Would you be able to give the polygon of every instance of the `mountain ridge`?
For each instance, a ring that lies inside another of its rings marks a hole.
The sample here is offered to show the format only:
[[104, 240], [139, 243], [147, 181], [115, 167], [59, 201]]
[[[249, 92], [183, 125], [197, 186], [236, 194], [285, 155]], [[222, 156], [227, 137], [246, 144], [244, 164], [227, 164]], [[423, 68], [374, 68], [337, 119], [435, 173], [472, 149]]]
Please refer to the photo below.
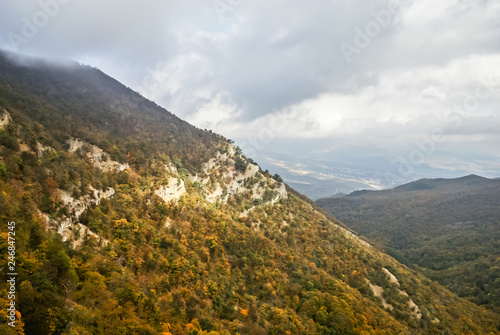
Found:
[[[497, 315], [462, 299], [384, 254], [344, 228], [341, 223], [324, 215], [313, 202], [261, 169], [221, 135], [195, 128], [153, 103], [144, 99], [98, 70], [78, 65], [76, 70], [54, 66], [46, 68], [21, 67], [0, 56], [0, 102], [4, 123], [0, 132], [0, 218], [17, 221], [18, 328], [14, 330], [1, 323], [0, 329], [7, 334], [98, 334], [109, 333], [132, 334], [354, 334], [359, 333], [404, 334], [455, 332], [496, 333], [498, 325]], [[7, 230], [1, 225], [0, 250], [8, 251]], [[0, 261], [0, 268], [5, 269], [6, 258]], [[0, 289], [5, 290], [8, 283], [1, 282]], [[0, 303], [7, 303], [6, 297], [0, 296]]]
[[[375, 196], [390, 195], [395, 192], [400, 193], [404, 193], [414, 191], [434, 190], [438, 188], [443, 191], [450, 192], [458, 191], [458, 187], [466, 187], [475, 186], [480, 187], [486, 183], [499, 180], [500, 178], [488, 178], [473, 174], [456, 178], [424, 178], [388, 189], [378, 190], [369, 190], [363, 189], [354, 191], [348, 194], [341, 194], [323, 198], [324, 199], [328, 199], [341, 198], [346, 196], [349, 197], [358, 197], [363, 195], [370, 196]], [[454, 187], [453, 191], [449, 186]], [[320, 201], [323, 199], [319, 199], [316, 201]]]
[[499, 283], [494, 283], [497, 264], [500, 260], [500, 246], [496, 241], [500, 238], [498, 234], [500, 221], [500, 179], [490, 179], [474, 175], [470, 175], [453, 179], [424, 179], [400, 186], [391, 190], [359, 192], [343, 197], [318, 200], [317, 204], [332, 215], [343, 221], [346, 226], [388, 252], [407, 265], [421, 267], [430, 278], [438, 280], [459, 295], [495, 310], [500, 307]]

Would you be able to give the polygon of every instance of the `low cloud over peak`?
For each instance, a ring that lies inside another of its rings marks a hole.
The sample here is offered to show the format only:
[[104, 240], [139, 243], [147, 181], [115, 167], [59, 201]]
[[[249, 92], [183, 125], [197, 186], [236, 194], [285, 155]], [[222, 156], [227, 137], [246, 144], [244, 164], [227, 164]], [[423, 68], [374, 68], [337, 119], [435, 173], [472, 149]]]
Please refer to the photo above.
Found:
[[[288, 150], [283, 141], [293, 142], [298, 139], [313, 143], [309, 151], [321, 151], [344, 144], [364, 146], [369, 153], [373, 148], [405, 154], [415, 149], [415, 141], [430, 138], [436, 129], [441, 129], [448, 139], [438, 147], [449, 153], [460, 151], [470, 159], [474, 159], [474, 151], [497, 159], [494, 147], [500, 141], [498, 129], [500, 94], [500, 2], [482, 0], [413, 1], [409, 0], [343, 1], [239, 1], [154, 1], [124, 4], [120, 1], [40, 0], [19, 2], [5, 1], [0, 16], [0, 47], [27, 53], [72, 58], [99, 68], [197, 126], [212, 129], [245, 144], [258, 141], [248, 149], [255, 151]], [[320, 138], [323, 147], [316, 146]]]

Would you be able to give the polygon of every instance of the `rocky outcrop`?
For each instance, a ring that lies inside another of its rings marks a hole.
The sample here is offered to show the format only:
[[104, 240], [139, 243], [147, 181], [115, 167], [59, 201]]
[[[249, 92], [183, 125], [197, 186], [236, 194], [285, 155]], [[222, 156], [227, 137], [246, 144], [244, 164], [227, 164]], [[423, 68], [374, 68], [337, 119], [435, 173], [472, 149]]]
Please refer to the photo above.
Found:
[[91, 151], [87, 153], [87, 156], [94, 165], [105, 172], [118, 172], [123, 171], [129, 168], [129, 164], [122, 164], [116, 161], [111, 160], [110, 156], [101, 149], [94, 145], [91, 146]]
[[[259, 199], [266, 204], [274, 204], [278, 201], [288, 196], [285, 185], [262, 173], [258, 165], [247, 162], [239, 157], [234, 146], [229, 146], [224, 153], [218, 153], [216, 157], [212, 158], [207, 162], [203, 164], [200, 172], [194, 175], [187, 177], [181, 177], [175, 165], [171, 163], [164, 165], [166, 174], [167, 183], [156, 189], [154, 193], [166, 202], [177, 202], [186, 192], [185, 181], [194, 184], [201, 190], [206, 201], [210, 203], [227, 202], [231, 196], [245, 193], [249, 193], [249, 199]], [[242, 167], [236, 168], [236, 162], [239, 160], [241, 164], [247, 164], [243, 172]]]
[[87, 195], [78, 199], [73, 198], [71, 194], [67, 191], [63, 190], [58, 191], [59, 198], [69, 210], [71, 216], [77, 220], [78, 220], [81, 214], [91, 206], [98, 206], [102, 199], [109, 199], [115, 194], [115, 190], [113, 188], [109, 188], [105, 191], [100, 191], [91, 187], [92, 195]]
[[389, 280], [389, 282], [398, 286], [399, 287], [400, 285], [398, 279], [388, 270], [386, 268], [382, 268], [382, 270], [386, 275]]
[[369, 286], [373, 293], [373, 295], [379, 299], [384, 309], [387, 309], [391, 311], [395, 309], [394, 308], [391, 304], [388, 304], [383, 296], [384, 289], [383, 287], [372, 284], [371, 282], [367, 280], [367, 282]]
[[336, 225], [344, 234], [347, 237], [355, 240], [365, 247], [367, 247], [371, 248], [373, 246], [361, 238], [350, 231], [338, 225]]
[[75, 152], [79, 149], [81, 149], [85, 143], [81, 140], [76, 138], [72, 138], [66, 142], [70, 145], [69, 146], [68, 152], [74, 153]]
[[164, 165], [165, 169], [166, 170], [168, 174], [173, 175], [177, 175], [178, 173], [178, 171], [176, 167], [173, 163], [169, 163]]
[[44, 213], [40, 213], [49, 227], [59, 233], [64, 241], [70, 240], [73, 248], [76, 248], [82, 245], [86, 237], [92, 237], [96, 239], [100, 245], [107, 245], [109, 241], [101, 237], [93, 232], [87, 227], [78, 222], [81, 214], [89, 208], [97, 206], [101, 203], [102, 199], [109, 199], [115, 194], [115, 190], [112, 188], [102, 191], [90, 187], [92, 194], [76, 199], [68, 192], [64, 190], [58, 190], [58, 198], [68, 209], [69, 215], [54, 220]]
[[5, 109], [1, 108], [0, 109], [0, 129], [4, 129], [12, 120], [11, 116], [10, 115]]
[[[381, 303], [384, 308], [392, 311], [395, 308], [385, 300], [383, 296], [384, 291], [383, 287], [372, 284], [369, 280], [366, 280], [375, 297], [377, 297], [381, 302]], [[412, 317], [418, 321], [420, 321], [422, 317], [422, 314], [419, 308], [414, 302], [406, 291], [398, 289], [400, 295], [404, 296], [408, 298], [408, 308]], [[382, 270], [391, 284], [395, 285], [399, 288], [400, 284], [398, 280], [388, 269], [382, 267]]]
[[[409, 296], [407, 292], [400, 289], [399, 292], [400, 294], [409, 298], [408, 305], [412, 315], [415, 319], [419, 320], [422, 318], [422, 314], [419, 308]], [[390, 283], [394, 284], [400, 288], [400, 284], [398, 280], [390, 271], [385, 268], [382, 269], [386, 275]]]
[[88, 148], [86, 155], [91, 163], [97, 168], [101, 169], [105, 172], [118, 172], [123, 171], [129, 168], [129, 164], [122, 164], [118, 162], [111, 159], [110, 155], [100, 148], [94, 145], [86, 143], [80, 139], [73, 138], [68, 141], [69, 147], [68, 152], [75, 152], [80, 149]]
[[[259, 166], [248, 162], [244, 171], [236, 168], [235, 163], [239, 158], [234, 146], [230, 145], [225, 153], [218, 153], [217, 157], [211, 159], [203, 165], [201, 173], [193, 177], [191, 181], [201, 183], [205, 192], [205, 199], [209, 202], [213, 203], [218, 202], [227, 202], [230, 196], [250, 192], [250, 199], [260, 199], [269, 204], [273, 204], [280, 200], [288, 197], [287, 192], [284, 184], [264, 175], [260, 170]], [[268, 199], [269, 193], [273, 198]]]
[[275, 190], [277, 193], [274, 198], [270, 201], [270, 204], [273, 204], [277, 202], [282, 199], [286, 199], [288, 196], [288, 192], [287, 194], [286, 188], [284, 183], [279, 183], [279, 185], [277, 189]]
[[74, 233], [74, 238], [71, 242], [71, 246], [74, 248], [77, 248], [83, 245], [84, 241], [89, 238], [94, 238], [98, 243], [98, 245], [105, 246], [109, 244], [108, 240], [103, 238], [97, 234], [93, 232], [86, 226], [80, 223], [77, 223], [72, 229]]
[[167, 179], [169, 184], [161, 186], [157, 191], [153, 192], [163, 200], [163, 201], [168, 202], [172, 201], [177, 202], [180, 198], [180, 197], [186, 193], [186, 190], [184, 182], [182, 179], [172, 177]]
[[55, 149], [47, 145], [44, 145], [38, 142], [36, 144], [36, 150], [38, 158], [42, 158], [42, 157], [45, 153], [49, 153], [49, 154], [56, 151]]

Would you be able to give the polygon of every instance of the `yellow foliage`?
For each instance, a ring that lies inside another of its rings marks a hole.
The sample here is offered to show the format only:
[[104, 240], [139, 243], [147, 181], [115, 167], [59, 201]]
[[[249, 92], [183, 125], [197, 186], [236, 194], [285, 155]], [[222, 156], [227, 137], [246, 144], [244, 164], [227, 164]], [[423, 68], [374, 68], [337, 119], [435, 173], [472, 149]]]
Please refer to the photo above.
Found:
[[186, 325], [186, 329], [188, 332], [188, 334], [197, 334], [201, 329], [201, 327], [199, 323], [198, 319], [193, 319], [191, 322]]
[[[0, 310], [0, 318], [1, 322], [6, 324], [11, 321], [6, 317], [8, 316], [7, 309], [10, 305], [10, 301], [2, 297], [0, 297], [0, 306], [3, 306]], [[12, 328], [13, 332], [8, 334], [24, 335], [24, 323], [22, 320], [21, 314], [16, 308], [15, 315], [16, 315], [15, 328]]]
[[127, 219], [123, 218], [124, 219], [114, 220], [114, 227], [117, 228], [124, 228], [128, 226], [128, 222]]

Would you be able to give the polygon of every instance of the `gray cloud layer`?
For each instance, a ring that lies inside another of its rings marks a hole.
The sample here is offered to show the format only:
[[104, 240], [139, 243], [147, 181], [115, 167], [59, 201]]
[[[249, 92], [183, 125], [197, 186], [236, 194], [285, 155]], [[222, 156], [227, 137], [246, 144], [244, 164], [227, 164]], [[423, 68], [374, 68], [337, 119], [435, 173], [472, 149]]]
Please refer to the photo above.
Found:
[[277, 139], [300, 139], [305, 145], [304, 151], [334, 151], [347, 144], [365, 147], [368, 155], [375, 147], [390, 158], [416, 149], [415, 140], [432, 139], [433, 130], [442, 129], [447, 139], [437, 146], [447, 152], [446, 157], [459, 155], [474, 160], [474, 151], [493, 160], [500, 158], [495, 148], [499, 142], [500, 62], [500, 5], [497, 1], [479, 0], [445, 0], [437, 2], [428, 0], [324, 1], [279, 0], [271, 2], [241, 0], [189, 1], [48, 0], [22, 1], [0, 0], [0, 47], [30, 53], [72, 58], [96, 66], [196, 125], [213, 129], [235, 139], [253, 151], [288, 150]]

